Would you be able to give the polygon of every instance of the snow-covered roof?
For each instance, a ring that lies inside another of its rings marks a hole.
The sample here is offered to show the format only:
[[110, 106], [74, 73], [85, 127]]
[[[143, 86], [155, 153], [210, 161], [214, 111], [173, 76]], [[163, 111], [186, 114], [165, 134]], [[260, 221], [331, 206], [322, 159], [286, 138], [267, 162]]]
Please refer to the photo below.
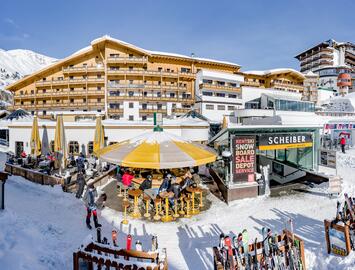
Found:
[[270, 75], [286, 73], [292, 73], [302, 78], [306, 78], [303, 76], [305, 75], [300, 72], [294, 69], [290, 68], [276, 68], [278, 69], [262, 70], [257, 70], [245, 71], [242, 73], [253, 75], [265, 76]]

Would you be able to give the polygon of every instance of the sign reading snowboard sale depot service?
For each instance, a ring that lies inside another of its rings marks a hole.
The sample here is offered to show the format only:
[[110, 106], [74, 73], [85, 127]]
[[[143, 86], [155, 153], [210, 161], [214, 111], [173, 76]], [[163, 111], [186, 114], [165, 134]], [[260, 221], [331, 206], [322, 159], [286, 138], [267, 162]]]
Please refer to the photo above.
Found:
[[254, 181], [255, 162], [256, 160], [255, 156], [256, 154], [256, 136], [236, 136], [233, 141], [234, 141], [234, 163], [233, 161], [234, 167], [234, 182], [244, 182], [248, 181], [250, 182]]

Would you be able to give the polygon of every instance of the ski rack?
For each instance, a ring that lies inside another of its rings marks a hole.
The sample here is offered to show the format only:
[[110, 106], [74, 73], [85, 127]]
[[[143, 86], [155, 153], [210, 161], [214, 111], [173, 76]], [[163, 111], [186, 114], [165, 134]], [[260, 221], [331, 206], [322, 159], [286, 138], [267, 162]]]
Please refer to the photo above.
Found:
[[[302, 270], [306, 270], [305, 258], [304, 247], [304, 242], [301, 238], [296, 235], [285, 229], [282, 234], [277, 236], [277, 241], [281, 252], [286, 253], [288, 250], [288, 243], [292, 243], [292, 239], [299, 243], [298, 246], [301, 262], [302, 260]], [[213, 247], [214, 265], [214, 270], [224, 270], [221, 256], [217, 247]], [[260, 261], [262, 257], [263, 241], [257, 242], [256, 246], [258, 251], [257, 254], [257, 260]], [[255, 253], [255, 244], [248, 244], [249, 253], [252, 255]], [[240, 254], [244, 257], [244, 251], [243, 247], [240, 247]], [[287, 267], [289, 263], [286, 255], [285, 257]], [[233, 247], [233, 257], [237, 253]]]
[[[91, 242], [85, 247], [81, 248], [76, 252], [73, 253], [73, 270], [77, 270], [86, 269], [90, 270], [97, 269], [111, 269], [110, 266], [114, 269], [141, 270], [168, 270], [168, 264], [166, 254], [162, 264], [159, 258], [159, 252], [146, 252], [133, 250], [119, 249], [113, 246], [100, 244], [101, 243]], [[81, 263], [84, 262], [87, 268], [81, 268]]]
[[[344, 256], [348, 256], [352, 249], [351, 248], [350, 233], [350, 229], [349, 225], [342, 223], [344, 224], [336, 224], [335, 219], [334, 221], [324, 220], [326, 242], [328, 254], [333, 253], [337, 255]], [[344, 236], [342, 240], [344, 240], [345, 249], [336, 245], [332, 245], [331, 243], [330, 234], [330, 230], [332, 229], [338, 232]]]

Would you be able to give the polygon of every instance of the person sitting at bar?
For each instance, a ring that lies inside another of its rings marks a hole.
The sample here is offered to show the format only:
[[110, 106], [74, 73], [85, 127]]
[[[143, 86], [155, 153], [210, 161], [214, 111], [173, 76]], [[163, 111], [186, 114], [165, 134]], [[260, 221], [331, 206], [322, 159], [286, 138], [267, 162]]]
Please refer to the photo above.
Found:
[[20, 153], [21, 158], [26, 158], [27, 156], [26, 152], [24, 151], [22, 151], [21, 155]]
[[195, 185], [195, 184], [192, 177], [192, 173], [190, 173], [194, 170], [193, 169], [189, 169], [191, 170], [188, 170], [185, 174], [183, 178], [184, 179], [184, 183], [182, 187], [181, 186], [181, 190], [185, 190], [188, 187]]
[[179, 184], [177, 183], [176, 178], [175, 176], [172, 176], [171, 181], [171, 183], [168, 189], [167, 190], [168, 192], [172, 192], [174, 193], [174, 197], [173, 198], [169, 198], [170, 205], [173, 207], [175, 202], [174, 199], [178, 199], [180, 194], [181, 188]]
[[129, 169], [127, 169], [123, 175], [122, 177], [122, 181], [123, 185], [127, 186], [125, 187], [130, 187], [132, 184], [132, 180], [134, 177], [132, 173], [131, 173]]
[[165, 192], [169, 189], [170, 185], [170, 183], [172, 176], [171, 174], [167, 174], [166, 177], [164, 177], [163, 181], [159, 188], [158, 193], [160, 194], [161, 192]]
[[146, 179], [142, 182], [139, 188], [139, 189], [143, 191], [147, 189], [151, 189], [152, 187], [152, 177], [151, 175], [147, 175]]

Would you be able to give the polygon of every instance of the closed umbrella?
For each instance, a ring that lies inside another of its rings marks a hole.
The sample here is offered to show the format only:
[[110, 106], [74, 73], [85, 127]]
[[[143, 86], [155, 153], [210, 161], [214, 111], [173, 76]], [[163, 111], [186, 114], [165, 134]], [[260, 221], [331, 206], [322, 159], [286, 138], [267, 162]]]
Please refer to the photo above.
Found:
[[32, 128], [30, 145], [31, 147], [31, 154], [37, 156], [41, 155], [41, 143], [39, 131], [38, 122], [37, 116], [35, 116], [33, 120], [33, 124]]
[[204, 164], [212, 162], [216, 160], [216, 153], [210, 148], [206, 146], [188, 141], [183, 138], [164, 131], [151, 131], [129, 140], [127, 140], [121, 143], [111, 145], [98, 151], [97, 154], [101, 160], [127, 167], [158, 169], [178, 168], [198, 166]]
[[95, 135], [93, 145], [93, 149], [94, 153], [96, 153], [101, 149], [104, 147], [104, 139], [105, 135], [104, 132], [104, 128], [102, 124], [101, 118], [100, 116], [96, 118], [96, 122]]
[[64, 164], [67, 158], [67, 153], [65, 136], [63, 120], [62, 116], [58, 115], [57, 118], [55, 133], [54, 148], [54, 150], [57, 154], [58, 160], [60, 160], [61, 164], [61, 168], [64, 167], [63, 162]]

